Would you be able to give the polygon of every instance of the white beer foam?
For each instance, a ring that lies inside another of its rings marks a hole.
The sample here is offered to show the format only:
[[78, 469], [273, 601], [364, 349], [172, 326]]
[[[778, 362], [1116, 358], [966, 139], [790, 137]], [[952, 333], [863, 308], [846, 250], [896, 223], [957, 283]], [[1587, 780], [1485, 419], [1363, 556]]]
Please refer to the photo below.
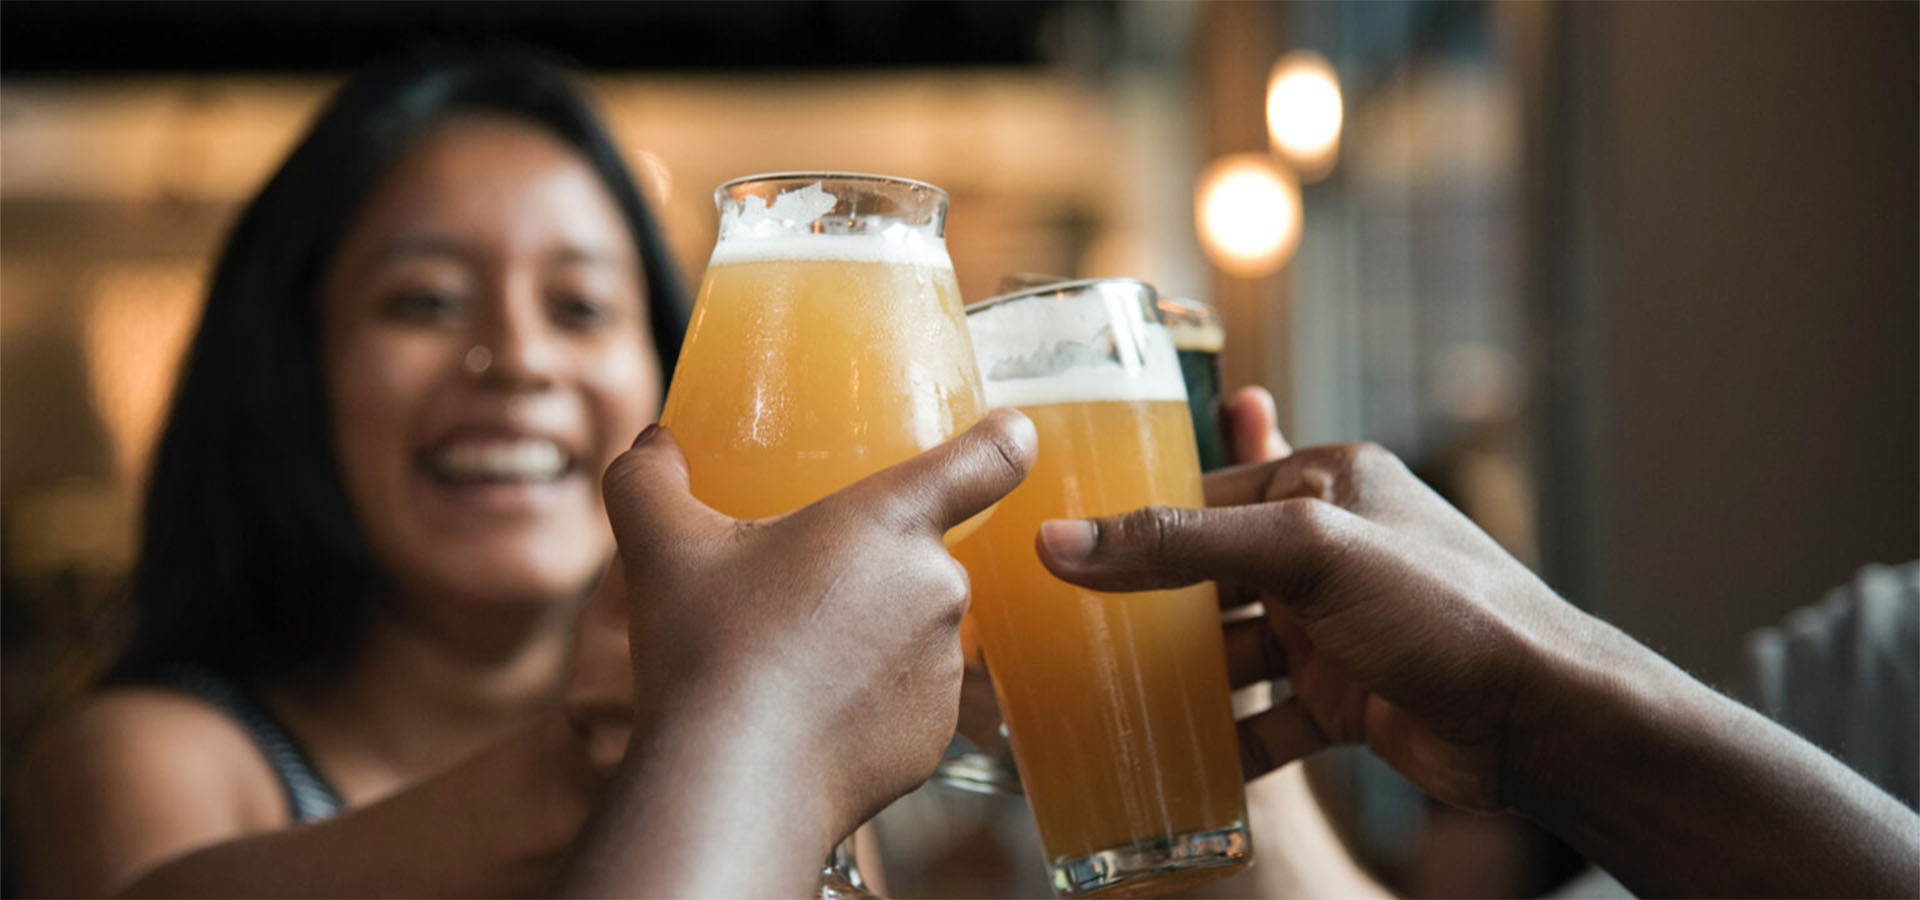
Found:
[[728, 236], [770, 237], [802, 230], [834, 209], [838, 202], [837, 198], [823, 189], [820, 181], [802, 187], [779, 193], [770, 206], [760, 195], [749, 195], [743, 200], [739, 209], [726, 211], [723, 215], [721, 233]]
[[923, 227], [896, 222], [874, 231], [848, 232], [820, 232], [818, 221], [833, 211], [840, 201], [816, 182], [779, 193], [770, 205], [759, 195], [746, 196], [738, 209], [723, 211], [720, 235], [708, 265], [769, 261], [839, 261], [889, 263], [952, 268], [942, 238]]
[[838, 261], [906, 264], [951, 269], [952, 263], [943, 242], [904, 226], [900, 230], [871, 234], [810, 234], [761, 237], [726, 237], [716, 242], [709, 266], [768, 261]]
[[1157, 372], [1145, 378], [1121, 379], [1110, 373], [1087, 370], [1079, 370], [1038, 379], [1024, 379], [1012, 381], [987, 381], [984, 385], [984, 395], [989, 408], [1010, 407], [1031, 407], [1050, 404], [1122, 401], [1140, 402], [1167, 401], [1185, 404], [1184, 386], [1175, 370], [1171, 382]]
[[[989, 407], [1111, 401], [1168, 401], [1184, 403], [1187, 394], [1167, 327], [1129, 317], [1131, 311], [1110, 309], [1096, 299], [1016, 301], [976, 311], [967, 317]], [[1037, 334], [1057, 335], [1056, 341], [1042, 345]]]

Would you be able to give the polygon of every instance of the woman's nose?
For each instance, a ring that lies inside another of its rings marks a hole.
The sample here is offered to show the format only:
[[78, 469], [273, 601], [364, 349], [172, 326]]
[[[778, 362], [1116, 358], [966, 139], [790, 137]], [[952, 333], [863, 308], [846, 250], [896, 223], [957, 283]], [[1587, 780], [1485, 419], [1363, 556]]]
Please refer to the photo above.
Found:
[[[489, 383], [514, 392], [543, 390], [553, 384], [565, 362], [564, 351], [545, 316], [540, 313], [538, 297], [518, 297], [508, 296], [486, 325], [478, 330], [479, 344], [468, 352], [467, 368]], [[481, 357], [482, 365], [476, 366], [475, 356]]]

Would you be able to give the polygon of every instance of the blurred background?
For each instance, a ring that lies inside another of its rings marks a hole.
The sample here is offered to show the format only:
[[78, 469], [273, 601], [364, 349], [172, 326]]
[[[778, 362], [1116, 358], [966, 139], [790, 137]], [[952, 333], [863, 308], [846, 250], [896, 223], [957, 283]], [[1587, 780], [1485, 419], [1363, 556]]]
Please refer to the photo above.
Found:
[[[1920, 186], [1918, 8], [1910, 4], [1189, 3], [1021, 2], [113, 4], [7, 1], [0, 9], [0, 628], [4, 638], [4, 755], [10, 760], [38, 720], [85, 685], [113, 644], [147, 457], [222, 234], [345, 71], [421, 39], [517, 39], [576, 61], [664, 220], [688, 276], [698, 277], [713, 237], [712, 187], [735, 174], [809, 168], [888, 172], [933, 181], [953, 194], [948, 241], [965, 296], [985, 298], [1002, 274], [1131, 275], [1220, 306], [1229, 333], [1222, 361], [1228, 382], [1267, 384], [1295, 444], [1370, 438], [1393, 449], [1572, 601], [1608, 618], [1707, 680], [1727, 684], [1738, 673], [1744, 634], [1818, 598], [1863, 565], [1920, 556]], [[1579, 860], [1522, 824], [1449, 815], [1358, 757], [1329, 762], [1324, 778], [1347, 784], [1337, 816], [1380, 878], [1411, 894], [1525, 895], [1551, 889]], [[984, 888], [903, 867], [892, 885], [903, 897]]]

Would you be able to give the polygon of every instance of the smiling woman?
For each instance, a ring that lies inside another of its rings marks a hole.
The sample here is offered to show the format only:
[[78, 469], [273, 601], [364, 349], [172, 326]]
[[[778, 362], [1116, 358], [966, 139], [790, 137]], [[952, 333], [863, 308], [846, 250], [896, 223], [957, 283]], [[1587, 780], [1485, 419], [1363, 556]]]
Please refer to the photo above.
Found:
[[[118, 675], [137, 679], [162, 664], [187, 661], [249, 677], [296, 680], [347, 664], [384, 596], [405, 590], [430, 552], [394, 546], [394, 530], [420, 514], [400, 470], [422, 473], [431, 429], [471, 424], [434, 419], [447, 399], [463, 414], [523, 431], [555, 427], [532, 416], [573, 416], [561, 446], [588, 468], [616, 450], [609, 429], [636, 430], [656, 409], [662, 373], [670, 371], [684, 330], [684, 300], [661, 236], [616, 151], [580, 95], [558, 71], [522, 58], [425, 53], [364, 72], [346, 84], [229, 235], [156, 457], [134, 594], [141, 610], [137, 634]], [[457, 378], [472, 347], [485, 346], [492, 358], [486, 377]], [[605, 265], [575, 265], [584, 254]]]
[[544, 608], [556, 596], [576, 595], [604, 564], [612, 547], [598, 493], [598, 473], [658, 411], [662, 379], [645, 312], [639, 257], [613, 200], [583, 159], [551, 133], [509, 117], [465, 114], [436, 125], [418, 140], [369, 199], [329, 271], [322, 299], [322, 352], [335, 447], [347, 493], [401, 604], [414, 608], [443, 596]]
[[[559, 71], [520, 55], [427, 52], [358, 74], [345, 85], [236, 224], [221, 255], [154, 461], [132, 594], [139, 613], [134, 638], [103, 691], [42, 734], [9, 801], [20, 887], [36, 895], [179, 889], [200, 895], [322, 893], [535, 890], [545, 871], [526, 861], [551, 859], [579, 826], [591, 762], [559, 706], [577, 614], [614, 552], [598, 476], [655, 415], [685, 326], [682, 294], [653, 219], [588, 104]], [[357, 847], [404, 847], [382, 834], [410, 822], [445, 821], [448, 805], [407, 789], [467, 759], [498, 797], [493, 815], [543, 836], [509, 854], [437, 854], [414, 845], [403, 863]], [[398, 795], [399, 818], [336, 832], [328, 851], [264, 857], [255, 869], [218, 858], [223, 845]], [[289, 859], [362, 860], [328, 883]]]
[[562, 75], [515, 56], [414, 57], [350, 79], [239, 221], [222, 253], [156, 456], [134, 589], [139, 615], [134, 641], [108, 683], [39, 736], [8, 790], [7, 856], [26, 896], [521, 896], [545, 892], [629, 896], [778, 896], [806, 891], [832, 845], [926, 777], [953, 732], [966, 582], [941, 536], [1005, 496], [1032, 463], [1033, 429], [1016, 413], [990, 415], [966, 432], [789, 514], [742, 523], [694, 500], [678, 442], [652, 420], [685, 329], [684, 307], [657, 229], [594, 116]]

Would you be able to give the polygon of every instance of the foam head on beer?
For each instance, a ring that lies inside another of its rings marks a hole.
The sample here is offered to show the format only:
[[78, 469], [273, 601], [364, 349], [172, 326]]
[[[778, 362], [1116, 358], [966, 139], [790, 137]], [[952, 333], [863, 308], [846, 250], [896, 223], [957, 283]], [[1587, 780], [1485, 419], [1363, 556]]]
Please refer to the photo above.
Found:
[[835, 212], [848, 204], [826, 191], [820, 181], [778, 192], [770, 203], [757, 193], [744, 196], [737, 204], [723, 201], [720, 231], [709, 266], [761, 261], [839, 261], [885, 263], [952, 268], [941, 232], [942, 220], [917, 223]]
[[996, 299], [980, 303], [968, 312], [968, 321], [989, 407], [1101, 401], [1168, 401], [1184, 403], [1186, 397], [1177, 359], [1165, 325], [1144, 319], [1138, 309], [1138, 291], [1151, 289], [1130, 280], [1110, 279], [1094, 282], [1066, 283], [1012, 296], [1034, 298], [1040, 302]]

